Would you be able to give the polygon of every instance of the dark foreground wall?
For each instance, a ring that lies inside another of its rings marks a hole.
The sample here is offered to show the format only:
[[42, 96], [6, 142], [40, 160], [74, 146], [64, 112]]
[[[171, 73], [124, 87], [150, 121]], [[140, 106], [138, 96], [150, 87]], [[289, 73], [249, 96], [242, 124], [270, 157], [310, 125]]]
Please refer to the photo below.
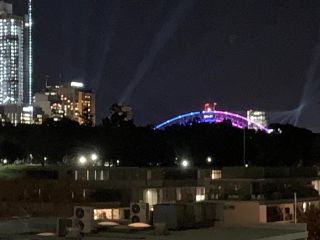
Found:
[[44, 217], [51, 217], [49, 216], [55, 217], [59, 216], [60, 217], [71, 217], [73, 214], [73, 204], [69, 203], [62, 203], [38, 202], [34, 203], [30, 202], [26, 203], [27, 202], [0, 202], [0, 216], [3, 217], [21, 216]]
[[28, 233], [51, 232], [55, 232], [56, 224], [56, 218], [17, 218], [15, 219], [0, 219], [0, 234], [3, 235], [10, 235], [15, 234]]

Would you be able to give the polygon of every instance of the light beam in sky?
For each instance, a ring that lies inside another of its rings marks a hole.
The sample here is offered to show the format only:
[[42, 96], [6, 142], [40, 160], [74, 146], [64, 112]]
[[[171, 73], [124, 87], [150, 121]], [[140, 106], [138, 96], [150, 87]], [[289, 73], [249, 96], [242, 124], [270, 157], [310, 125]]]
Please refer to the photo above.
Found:
[[176, 10], [169, 20], [164, 24], [160, 30], [155, 36], [151, 46], [145, 57], [143, 59], [138, 66], [137, 70], [133, 78], [128, 85], [124, 90], [119, 100], [119, 103], [123, 103], [129, 101], [134, 91], [139, 84], [142, 80], [144, 76], [153, 64], [156, 58], [161, 50], [166, 44], [174, 34], [183, 20], [187, 13], [192, 9], [196, 2], [196, 0], [186, 0], [181, 3]]

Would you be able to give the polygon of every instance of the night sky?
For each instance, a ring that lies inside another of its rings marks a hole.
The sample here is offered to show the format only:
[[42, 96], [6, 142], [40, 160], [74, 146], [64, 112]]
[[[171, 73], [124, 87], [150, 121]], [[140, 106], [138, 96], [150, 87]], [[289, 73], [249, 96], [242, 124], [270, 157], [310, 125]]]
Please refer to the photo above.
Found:
[[[320, 132], [320, 78], [320, 52], [317, 48], [320, 25], [320, 0], [311, 1], [254, 0], [229, 1], [201, 0], [81, 0], [34, 0], [34, 51], [35, 91], [44, 87], [46, 75], [50, 75], [49, 84], [75, 80], [85, 81], [87, 87], [95, 91], [97, 95], [98, 121], [106, 116], [111, 104], [120, 101], [133, 106], [136, 124], [157, 123], [180, 113], [198, 110], [205, 101], [218, 101], [218, 108], [233, 111], [243, 111], [250, 108], [264, 110], [285, 120], [292, 112], [280, 112], [296, 109], [302, 101], [306, 104], [297, 125]], [[15, 0], [17, 12], [22, 11], [22, 0]], [[303, 98], [303, 90], [308, 80], [306, 93]]]

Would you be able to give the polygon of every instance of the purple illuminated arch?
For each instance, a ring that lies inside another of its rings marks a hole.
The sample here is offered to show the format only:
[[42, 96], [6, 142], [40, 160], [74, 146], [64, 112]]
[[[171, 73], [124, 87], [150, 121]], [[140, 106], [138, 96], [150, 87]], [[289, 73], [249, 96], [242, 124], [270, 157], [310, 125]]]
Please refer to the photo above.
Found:
[[181, 124], [179, 125], [185, 124], [189, 122], [195, 121], [198, 122], [208, 122], [212, 123], [213, 122], [217, 123], [221, 122], [225, 120], [230, 120], [233, 126], [242, 129], [251, 126], [256, 129], [264, 131], [268, 133], [269, 129], [255, 122], [249, 120], [245, 117], [235, 113], [223, 111], [219, 111], [216, 110], [212, 111], [204, 111], [192, 112], [180, 115], [177, 116], [167, 120], [157, 125], [156, 125], [154, 129], [163, 129], [168, 126], [175, 124]]

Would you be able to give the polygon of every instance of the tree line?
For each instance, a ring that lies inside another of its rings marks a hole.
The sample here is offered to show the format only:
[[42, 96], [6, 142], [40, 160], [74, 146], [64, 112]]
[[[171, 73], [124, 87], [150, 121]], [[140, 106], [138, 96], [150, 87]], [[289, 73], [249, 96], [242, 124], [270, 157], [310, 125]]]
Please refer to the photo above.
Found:
[[[118, 162], [120, 166], [177, 166], [185, 158], [194, 166], [204, 167], [209, 165], [218, 166], [238, 166], [243, 164], [245, 159], [246, 163], [253, 166], [313, 166], [319, 164], [320, 154], [320, 136], [308, 130], [288, 125], [275, 124], [271, 126], [275, 131], [270, 134], [261, 131], [234, 128], [230, 122], [193, 124], [188, 126], [175, 125], [162, 130], [153, 130], [151, 126], [137, 127], [131, 122], [121, 122], [108, 118], [100, 125], [93, 127], [80, 126], [75, 122], [67, 119], [57, 122], [49, 119], [41, 125], [34, 125], [4, 126], [0, 127], [0, 159], [9, 163], [24, 162], [43, 163], [44, 159], [51, 164], [74, 164], [79, 155], [93, 152], [97, 153], [101, 162]], [[211, 162], [206, 161], [211, 157]]]

